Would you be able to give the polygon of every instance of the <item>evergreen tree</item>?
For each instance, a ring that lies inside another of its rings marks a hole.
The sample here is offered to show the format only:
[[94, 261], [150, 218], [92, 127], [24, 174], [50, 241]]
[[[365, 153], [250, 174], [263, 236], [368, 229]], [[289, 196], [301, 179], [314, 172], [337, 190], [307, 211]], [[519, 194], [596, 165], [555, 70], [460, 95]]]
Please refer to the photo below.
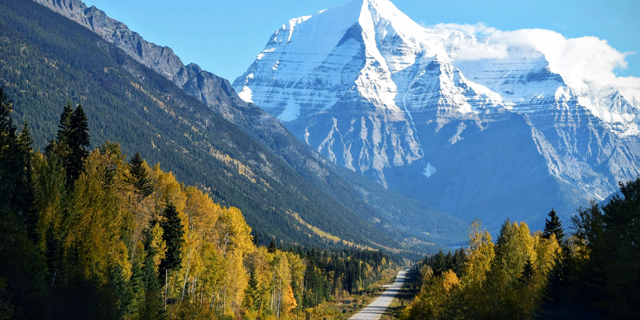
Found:
[[275, 253], [277, 248], [276, 247], [275, 241], [273, 240], [272, 239], [268, 247], [268, 252], [271, 253]]
[[245, 307], [249, 309], [253, 309], [256, 301], [258, 297], [258, 282], [256, 276], [256, 271], [255, 264], [251, 263], [249, 267], [249, 278], [247, 287], [245, 290], [245, 299], [244, 303]]
[[162, 288], [160, 284], [153, 259], [154, 255], [147, 255], [145, 261], [143, 273], [144, 275], [144, 283], [145, 287], [144, 294], [145, 295], [144, 300], [139, 312], [140, 316], [139, 319], [144, 320], [165, 319], [162, 294]]
[[442, 273], [446, 271], [446, 259], [444, 254], [441, 249], [436, 255], [433, 267], [433, 273], [436, 277], [441, 275]]
[[29, 128], [27, 123], [25, 123], [21, 132], [17, 139], [19, 149], [23, 158], [25, 179], [24, 192], [23, 207], [21, 211], [26, 215], [27, 234], [31, 240], [35, 243], [39, 242], [37, 229], [38, 217], [37, 213], [35, 210], [35, 190], [33, 185], [32, 174], [33, 174], [32, 161], [31, 157], [33, 152], [32, 147], [33, 141], [30, 134]]
[[169, 203], [163, 212], [163, 218], [160, 225], [163, 230], [163, 235], [162, 237], [166, 244], [167, 248], [166, 255], [160, 264], [160, 271], [179, 269], [181, 266], [181, 262], [182, 248], [184, 241], [183, 237], [184, 231], [178, 212], [174, 204]]
[[89, 128], [86, 116], [81, 105], [79, 105], [73, 112], [70, 119], [71, 133], [69, 137], [68, 144], [70, 152], [67, 162], [67, 171], [68, 181], [75, 182], [79, 177], [83, 170], [84, 165], [84, 161], [88, 155], [87, 149], [90, 144]]
[[30, 206], [29, 199], [29, 194], [30, 182], [27, 162], [30, 157], [30, 142], [25, 135], [21, 142], [16, 135], [17, 129], [10, 116], [12, 109], [12, 103], [4, 93], [3, 88], [0, 88], [0, 205], [0, 212], [4, 218], [10, 213], [16, 214], [16, 217], [25, 217]]
[[56, 154], [62, 161], [65, 169], [67, 181], [67, 189], [71, 189], [74, 183], [79, 177], [83, 170], [84, 161], [88, 155], [87, 149], [90, 145], [89, 128], [86, 116], [80, 104], [74, 111], [69, 101], [63, 109], [58, 127], [57, 137], [56, 141], [50, 141], [45, 150], [46, 155]]
[[136, 193], [144, 198], [152, 194], [153, 192], [153, 186], [152, 181], [146, 168], [143, 160], [139, 152], [136, 153], [129, 162], [129, 169], [131, 176], [131, 182], [136, 190]]
[[70, 101], [63, 107], [63, 111], [61, 115], [58, 127], [57, 138], [57, 142], [63, 145], [68, 146], [69, 142], [72, 132], [72, 126], [71, 121], [73, 114], [73, 109]]
[[549, 239], [552, 233], [556, 235], [556, 239], [560, 244], [564, 244], [564, 232], [561, 221], [553, 208], [548, 214], [549, 219], [546, 219], [545, 226], [543, 233], [543, 238]]
[[453, 258], [453, 270], [459, 278], [463, 276], [462, 275], [465, 265], [467, 259], [466, 258], [465, 249], [461, 248], [455, 251]]
[[[142, 285], [143, 289], [134, 289], [135, 291], [142, 292], [143, 296], [142, 302], [139, 308], [139, 319], [144, 320], [162, 319], [165, 317], [164, 310], [164, 305], [162, 295], [162, 287], [159, 279], [160, 274], [157, 269], [156, 260], [166, 254], [163, 244], [157, 243], [158, 240], [154, 234], [154, 230], [158, 230], [162, 231], [157, 221], [151, 221], [146, 231], [144, 246], [145, 253], [144, 262], [142, 268]], [[133, 276], [139, 276], [135, 274]]]
[[519, 279], [519, 281], [527, 284], [530, 283], [534, 275], [534, 268], [530, 258], [528, 258], [523, 268], [523, 270]]

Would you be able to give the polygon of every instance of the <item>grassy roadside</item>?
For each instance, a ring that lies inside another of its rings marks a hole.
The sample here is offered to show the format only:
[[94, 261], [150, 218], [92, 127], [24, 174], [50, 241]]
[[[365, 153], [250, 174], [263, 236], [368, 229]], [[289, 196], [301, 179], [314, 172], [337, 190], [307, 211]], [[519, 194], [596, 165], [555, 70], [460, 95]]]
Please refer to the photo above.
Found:
[[[384, 271], [381, 279], [368, 286], [365, 293], [361, 295], [349, 295], [320, 305], [314, 308], [307, 309], [311, 314], [311, 319], [318, 320], [346, 320], [377, 298], [381, 294], [386, 290], [381, 286], [393, 283], [400, 268], [392, 268]], [[414, 270], [410, 270], [407, 274], [405, 283], [396, 297], [380, 319], [383, 320], [389, 320], [398, 319], [402, 310], [412, 302], [418, 292], [418, 285], [417, 280], [418, 276], [418, 272]], [[301, 312], [295, 319], [304, 319], [304, 312]]]
[[390, 305], [380, 319], [381, 320], [388, 320], [399, 319], [401, 313], [406, 306], [410, 305], [415, 297], [418, 293], [418, 274], [417, 270], [412, 269], [406, 273], [406, 280], [400, 291], [396, 296]]
[[[327, 302], [315, 307], [305, 310], [311, 313], [311, 319], [318, 320], [345, 320], [353, 315], [369, 304], [386, 290], [381, 286], [393, 283], [400, 268], [391, 268], [383, 271], [381, 279], [368, 286], [363, 294], [349, 295], [337, 298], [333, 301]], [[292, 319], [305, 319], [304, 311]]]

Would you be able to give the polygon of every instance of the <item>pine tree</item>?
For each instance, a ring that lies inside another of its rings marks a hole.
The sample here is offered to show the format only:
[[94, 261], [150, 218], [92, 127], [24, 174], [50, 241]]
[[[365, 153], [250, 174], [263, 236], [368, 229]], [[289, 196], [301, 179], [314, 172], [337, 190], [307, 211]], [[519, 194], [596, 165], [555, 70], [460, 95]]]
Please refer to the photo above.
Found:
[[67, 183], [67, 189], [71, 189], [74, 183], [79, 177], [83, 170], [84, 161], [88, 155], [87, 149], [90, 145], [89, 128], [86, 116], [83, 109], [80, 105], [73, 111], [70, 101], [63, 109], [58, 127], [57, 137], [56, 141], [50, 141], [44, 152], [48, 155], [54, 154], [62, 160], [66, 173]]
[[135, 189], [137, 194], [144, 198], [152, 194], [153, 192], [153, 184], [143, 160], [139, 152], [137, 152], [131, 159], [129, 162], [129, 169], [131, 176], [130, 184], [132, 183]]
[[70, 101], [63, 107], [63, 111], [61, 115], [58, 127], [57, 138], [57, 142], [63, 145], [68, 146], [72, 131], [71, 119], [73, 115], [73, 109]]
[[160, 284], [153, 259], [155, 257], [150, 254], [146, 257], [143, 271], [144, 277], [144, 283], [145, 287], [143, 304], [140, 308], [139, 314], [140, 314], [139, 319], [150, 320], [166, 318], [164, 316], [162, 293], [162, 288]]
[[438, 277], [439, 276], [444, 272], [446, 271], [446, 259], [444, 254], [441, 249], [435, 257], [433, 268], [433, 272], [434, 276]]
[[545, 226], [542, 237], [548, 239], [550, 238], [551, 234], [556, 234], [556, 239], [560, 244], [564, 244], [564, 232], [561, 221], [560, 221], [558, 215], [553, 208], [548, 214], [549, 219], [546, 219]]
[[466, 258], [465, 249], [461, 248], [455, 251], [453, 258], [453, 266], [454, 266], [453, 270], [459, 278], [463, 276], [462, 275], [465, 265], [467, 259]]
[[530, 258], [528, 258], [523, 268], [523, 270], [519, 279], [519, 281], [527, 284], [530, 283], [534, 275], [534, 270], [533, 265]]
[[12, 102], [6, 97], [2, 88], [0, 88], [0, 205], [0, 212], [4, 218], [10, 212], [19, 216], [24, 215], [26, 187], [27, 189], [25, 156], [16, 135], [17, 129], [10, 116], [12, 109]]
[[29, 128], [27, 123], [25, 123], [21, 132], [17, 139], [18, 146], [22, 155], [23, 159], [25, 174], [24, 180], [23, 207], [21, 211], [26, 215], [27, 234], [31, 240], [36, 244], [39, 240], [39, 236], [37, 230], [38, 216], [35, 210], [35, 191], [32, 178], [33, 171], [31, 158], [33, 152], [32, 147], [33, 141], [30, 134]]
[[169, 203], [163, 212], [163, 218], [160, 225], [163, 230], [163, 235], [162, 237], [166, 244], [167, 248], [166, 255], [160, 264], [160, 270], [165, 271], [179, 269], [181, 265], [182, 248], [184, 241], [183, 237], [184, 231], [178, 212], [174, 204]]
[[251, 263], [250, 265], [248, 285], [245, 291], [245, 299], [244, 303], [245, 307], [249, 309], [253, 309], [256, 301], [258, 297], [258, 282], [256, 276], [256, 271], [255, 264]]
[[81, 105], [78, 105], [71, 116], [70, 121], [71, 133], [68, 140], [68, 145], [70, 152], [69, 156], [66, 161], [67, 165], [66, 169], [67, 171], [68, 182], [71, 181], [71, 184], [78, 179], [84, 168], [84, 161], [88, 155], [87, 149], [90, 144], [89, 128], [86, 116]]
[[275, 253], [277, 248], [276, 247], [275, 241], [273, 240], [272, 239], [268, 247], [268, 252], [271, 253]]

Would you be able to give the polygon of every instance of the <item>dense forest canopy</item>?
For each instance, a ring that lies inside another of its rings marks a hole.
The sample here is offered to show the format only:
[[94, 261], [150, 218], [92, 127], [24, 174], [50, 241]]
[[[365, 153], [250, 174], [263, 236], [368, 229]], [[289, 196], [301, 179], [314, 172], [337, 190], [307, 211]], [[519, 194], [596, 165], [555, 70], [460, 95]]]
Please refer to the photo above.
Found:
[[580, 208], [573, 218], [572, 234], [566, 233], [555, 211], [550, 211], [543, 231], [532, 232], [525, 223], [505, 221], [496, 242], [486, 230], [482, 230], [479, 222], [474, 222], [470, 231], [467, 249], [457, 251], [454, 255], [441, 253], [425, 259], [420, 270], [422, 288], [414, 303], [403, 312], [403, 319], [628, 319], [637, 318], [640, 312], [640, 179], [620, 184], [621, 193], [603, 206], [593, 201], [589, 208]]

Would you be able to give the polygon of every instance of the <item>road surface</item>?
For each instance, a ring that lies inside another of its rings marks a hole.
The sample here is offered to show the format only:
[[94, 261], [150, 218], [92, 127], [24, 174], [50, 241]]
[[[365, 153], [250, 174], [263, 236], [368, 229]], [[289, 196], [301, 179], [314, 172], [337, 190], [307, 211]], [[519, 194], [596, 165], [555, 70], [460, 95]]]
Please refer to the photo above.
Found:
[[370, 304], [364, 308], [359, 312], [350, 318], [348, 320], [377, 320], [381, 317], [392, 301], [401, 288], [405, 280], [406, 271], [399, 271], [395, 282], [379, 297]]

